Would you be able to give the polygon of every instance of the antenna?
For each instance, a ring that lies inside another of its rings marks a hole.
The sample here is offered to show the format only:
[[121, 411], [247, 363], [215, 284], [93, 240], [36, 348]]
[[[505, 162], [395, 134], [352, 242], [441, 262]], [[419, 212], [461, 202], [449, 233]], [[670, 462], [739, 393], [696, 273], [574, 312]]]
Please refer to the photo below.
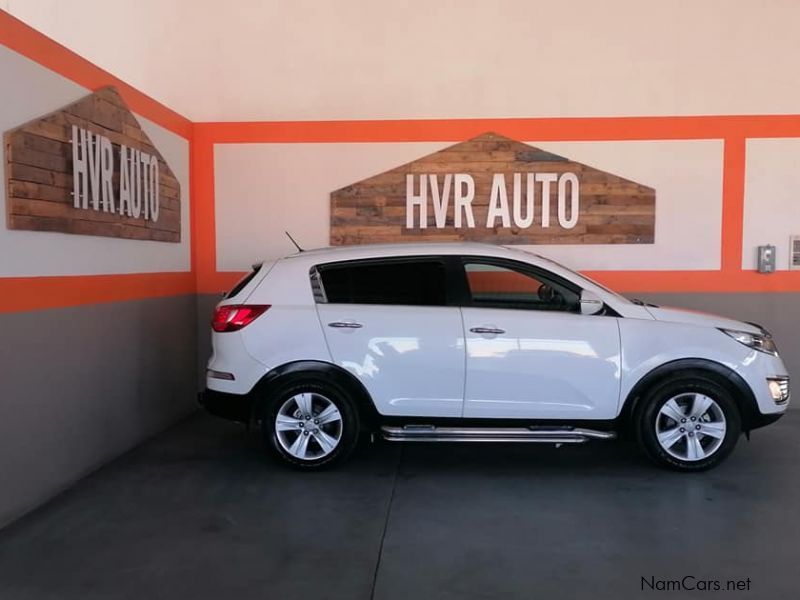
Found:
[[293, 245], [297, 248], [298, 252], [304, 252], [304, 249], [300, 247], [300, 246], [295, 240], [289, 233], [288, 231], [285, 231], [286, 236], [289, 238]]

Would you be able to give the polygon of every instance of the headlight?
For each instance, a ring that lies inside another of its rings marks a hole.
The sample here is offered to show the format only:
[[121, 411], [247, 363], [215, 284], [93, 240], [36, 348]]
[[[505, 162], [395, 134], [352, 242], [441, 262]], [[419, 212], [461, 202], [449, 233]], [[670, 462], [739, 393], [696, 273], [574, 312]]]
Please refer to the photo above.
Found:
[[765, 332], [759, 334], [733, 330], [720, 329], [720, 330], [740, 343], [755, 350], [775, 356], [779, 355], [778, 354], [777, 348], [770, 334]]

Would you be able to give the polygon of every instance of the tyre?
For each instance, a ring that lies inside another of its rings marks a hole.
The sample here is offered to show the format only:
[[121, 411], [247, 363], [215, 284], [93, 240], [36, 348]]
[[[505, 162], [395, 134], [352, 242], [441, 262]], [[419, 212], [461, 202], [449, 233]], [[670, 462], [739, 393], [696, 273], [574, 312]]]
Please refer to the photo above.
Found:
[[262, 430], [267, 446], [285, 463], [293, 467], [306, 470], [321, 469], [342, 461], [350, 455], [357, 443], [360, 425], [357, 408], [348, 394], [338, 386], [329, 382], [314, 380], [290, 382], [274, 392], [268, 400], [262, 415]]
[[639, 445], [650, 459], [660, 466], [682, 471], [700, 471], [709, 469], [719, 464], [731, 453], [737, 442], [741, 432], [741, 415], [735, 400], [727, 390], [710, 377], [702, 373], [688, 373], [657, 384], [641, 400], [634, 415], [634, 427]]

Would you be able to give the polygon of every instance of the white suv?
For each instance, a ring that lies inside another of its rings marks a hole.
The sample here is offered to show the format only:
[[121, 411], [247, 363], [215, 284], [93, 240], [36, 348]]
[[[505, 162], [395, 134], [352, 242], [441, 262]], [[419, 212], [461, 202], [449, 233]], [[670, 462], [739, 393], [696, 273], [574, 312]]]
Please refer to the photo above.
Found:
[[754, 324], [628, 300], [575, 272], [535, 254], [503, 247], [469, 243], [436, 243], [313, 249], [257, 266], [217, 306], [213, 320], [213, 349], [201, 402], [211, 413], [247, 423], [260, 423], [267, 443], [288, 464], [315, 469], [347, 457], [362, 431], [378, 432], [387, 440], [575, 443], [611, 439], [620, 431], [632, 431], [646, 454], [658, 464], [682, 470], [702, 470], [720, 463], [732, 450], [741, 434], [780, 418], [789, 401], [789, 378], [769, 332]]

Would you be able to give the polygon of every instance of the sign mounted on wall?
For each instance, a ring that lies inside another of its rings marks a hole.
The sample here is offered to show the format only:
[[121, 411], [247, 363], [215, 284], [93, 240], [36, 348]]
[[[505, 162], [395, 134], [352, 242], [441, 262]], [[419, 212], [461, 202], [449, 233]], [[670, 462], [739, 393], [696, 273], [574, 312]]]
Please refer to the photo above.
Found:
[[501, 244], [645, 244], [654, 242], [655, 220], [655, 189], [493, 133], [486, 133], [389, 171], [331, 192], [331, 245], [392, 242], [472, 240]]
[[171, 242], [180, 242], [181, 221], [180, 210], [180, 185], [169, 167], [114, 88], [108, 86], [67, 107], [5, 133], [7, 197], [7, 228]]

